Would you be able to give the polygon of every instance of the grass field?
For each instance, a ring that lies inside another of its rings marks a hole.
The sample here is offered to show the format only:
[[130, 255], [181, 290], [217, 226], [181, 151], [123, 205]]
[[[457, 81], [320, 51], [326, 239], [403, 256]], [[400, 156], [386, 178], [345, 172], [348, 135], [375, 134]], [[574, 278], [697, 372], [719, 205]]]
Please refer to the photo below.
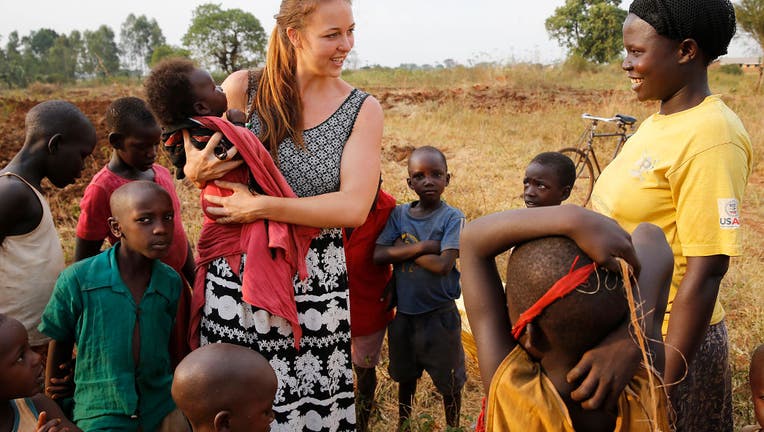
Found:
[[[623, 73], [614, 66], [585, 71], [529, 65], [519, 65], [505, 68], [461, 68], [427, 71], [383, 70], [354, 71], [346, 73], [346, 80], [378, 97], [385, 110], [385, 129], [382, 154], [383, 187], [403, 202], [414, 199], [412, 192], [405, 187], [406, 159], [412, 148], [423, 145], [433, 145], [442, 149], [448, 158], [452, 179], [443, 197], [452, 205], [463, 210], [469, 220], [496, 211], [521, 207], [522, 175], [527, 162], [537, 153], [573, 145], [586, 124], [579, 117], [584, 112], [608, 116], [617, 113], [630, 114], [642, 120], [657, 109], [657, 105], [637, 103]], [[724, 99], [741, 117], [753, 140], [754, 166], [742, 208], [745, 252], [742, 257], [734, 258], [729, 272], [722, 283], [721, 294], [730, 330], [736, 430], [753, 420], [747, 376], [749, 354], [755, 346], [764, 341], [764, 305], [762, 294], [764, 245], [758, 243], [759, 235], [764, 235], [764, 171], [758, 157], [764, 148], [764, 97], [753, 92], [755, 76], [734, 76], [712, 71], [710, 79], [713, 92], [724, 94]], [[0, 151], [0, 164], [4, 166], [23, 141], [23, 113], [37, 102], [51, 98], [65, 98], [75, 101], [93, 120], [99, 131], [99, 147], [80, 181], [62, 192], [47, 188], [69, 260], [73, 256], [74, 230], [79, 210], [78, 200], [87, 181], [107, 161], [108, 153], [102, 115], [112, 98], [128, 95], [143, 95], [140, 85], [129, 84], [59, 87], [37, 85], [28, 92], [10, 91], [0, 93], [0, 132], [6, 137]], [[441, 401], [428, 378], [423, 378], [418, 390], [415, 409], [415, 431], [445, 430]], [[372, 424], [373, 431], [390, 431], [397, 420], [397, 387], [386, 375], [384, 359], [379, 371], [378, 408]], [[463, 397], [462, 426], [468, 431], [478, 415], [482, 391], [476, 363], [469, 359], [468, 378]], [[179, 183], [178, 188], [185, 206], [183, 217], [191, 239], [197, 238], [200, 221], [196, 191], [186, 184]], [[597, 149], [600, 157], [611, 154], [613, 143], [604, 141]]]

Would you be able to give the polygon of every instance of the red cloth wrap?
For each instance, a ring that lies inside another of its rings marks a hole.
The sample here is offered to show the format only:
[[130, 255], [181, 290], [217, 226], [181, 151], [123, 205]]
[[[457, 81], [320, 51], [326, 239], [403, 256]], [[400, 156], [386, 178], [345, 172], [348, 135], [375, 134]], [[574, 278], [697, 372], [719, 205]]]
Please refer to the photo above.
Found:
[[[244, 301], [277, 316], [283, 317], [291, 324], [297, 350], [302, 332], [299, 324], [292, 280], [296, 272], [302, 280], [308, 276], [305, 258], [312, 240], [319, 233], [320, 229], [261, 219], [245, 224], [218, 224], [206, 214], [197, 248], [199, 256], [196, 261], [197, 270], [192, 301], [190, 343], [193, 349], [200, 345], [199, 330], [201, 311], [205, 301], [205, 277], [208, 263], [218, 258], [225, 257], [234, 273], [239, 271], [241, 253], [247, 253], [241, 289]], [[250, 130], [217, 117], [194, 117], [196, 121], [213, 130], [222, 132], [234, 145], [245, 162], [246, 167], [229, 173], [221, 179], [247, 184], [249, 171], [267, 196], [296, 198], [296, 196], [273, 161], [269, 153]], [[211, 183], [204, 187], [202, 195], [226, 196], [232, 193]], [[203, 209], [208, 205], [202, 197]]]
[[577, 287], [586, 281], [596, 268], [596, 262], [574, 270], [575, 266], [579, 258], [577, 255], [568, 274], [559, 279], [542, 297], [527, 310], [521, 314], [517, 321], [512, 328], [512, 335], [516, 340], [519, 338], [526, 326], [542, 313], [549, 305], [573, 291]]
[[388, 218], [396, 204], [396, 199], [386, 192], [380, 189], [371, 211], [363, 224], [353, 230], [350, 238], [344, 237], [344, 243], [347, 267], [350, 307], [351, 336], [356, 337], [369, 335], [384, 329], [393, 318], [394, 312], [388, 308], [388, 302], [383, 298], [385, 289], [392, 275], [392, 268], [391, 264], [379, 265], [373, 263], [373, 255], [377, 238], [385, 226]]
[[486, 414], [486, 397], [483, 397], [481, 401], [481, 410], [478, 417], [476, 425], [475, 432], [486, 432], [485, 418]]

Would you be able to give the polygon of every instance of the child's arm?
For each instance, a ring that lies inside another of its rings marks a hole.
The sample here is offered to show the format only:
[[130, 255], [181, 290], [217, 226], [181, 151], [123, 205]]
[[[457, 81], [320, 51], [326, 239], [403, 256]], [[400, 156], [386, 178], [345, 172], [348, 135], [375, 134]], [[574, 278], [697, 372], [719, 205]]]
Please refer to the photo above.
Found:
[[232, 123], [243, 127], [246, 122], [246, 116], [244, 112], [238, 109], [230, 109], [224, 113], [223, 117]]
[[99, 253], [104, 240], [86, 240], [81, 238], [77, 236], [75, 244], [75, 255], [74, 260], [79, 261], [90, 257], [95, 255]]
[[80, 207], [81, 211], [78, 218], [76, 229], [75, 256], [75, 261], [80, 261], [95, 255], [100, 252], [103, 242], [109, 236], [108, 220], [111, 215], [110, 207], [109, 203], [111, 194], [107, 191], [99, 181], [98, 178], [103, 179], [103, 177], [98, 177], [90, 182], [86, 188], [80, 201]]
[[77, 426], [67, 419], [59, 406], [52, 400], [43, 394], [39, 394], [31, 398], [39, 414], [37, 428], [37, 432], [83, 432]]
[[485, 394], [488, 395], [493, 375], [500, 364], [514, 347], [516, 343], [511, 334], [511, 329], [502, 282], [496, 267], [495, 256], [501, 253], [486, 250], [488, 240], [487, 232], [489, 228], [482, 217], [464, 226], [460, 239], [461, 255], [461, 283], [466, 312], [476, 345], [480, 372]]
[[377, 244], [374, 251], [373, 258], [374, 263], [378, 265], [397, 263], [415, 259], [426, 254], [440, 254], [440, 242], [433, 240], [426, 240], [413, 243], [407, 243], [397, 242], [392, 245], [383, 245]]
[[635, 298], [642, 301], [643, 325], [650, 351], [653, 356], [653, 365], [662, 375], [665, 361], [664, 346], [662, 342], [662, 327], [673, 271], [673, 254], [661, 229], [651, 224], [643, 223], [638, 226], [632, 234], [632, 239], [637, 255], [642, 267], [638, 280], [638, 285], [634, 288], [639, 290], [640, 296]]
[[448, 249], [436, 254], [431, 253], [422, 255], [415, 259], [414, 262], [421, 267], [435, 274], [444, 276], [448, 274], [454, 267], [456, 260], [459, 256], [459, 249]]
[[73, 374], [70, 367], [62, 367], [62, 365], [68, 365], [71, 363], [74, 343], [51, 340], [48, 346], [48, 354], [45, 373], [45, 394], [52, 399], [56, 400], [73, 396], [73, 390], [74, 384], [72, 378]]
[[[569, 383], [581, 382], [571, 394], [571, 398], [579, 402], [587, 409], [597, 409], [602, 406], [614, 408], [620, 395], [639, 367], [642, 358], [640, 349], [634, 342], [630, 322], [627, 321], [605, 338], [599, 345], [585, 353], [577, 365], [568, 374], [567, 379]], [[649, 349], [652, 354], [653, 364], [662, 375], [665, 358], [661, 334], [661, 330], [673, 268], [673, 255], [661, 230], [650, 224], [642, 224], [632, 233], [632, 239], [642, 267], [634, 294], [636, 299], [643, 300], [643, 311], [647, 312], [642, 324], [647, 337], [655, 340], [648, 340]]]
[[551, 235], [564, 235], [574, 240], [583, 251], [598, 263], [614, 270], [618, 268], [616, 257], [622, 257], [638, 269], [637, 259], [628, 234], [613, 220], [580, 207], [566, 206], [511, 210], [482, 217], [466, 225], [462, 233], [460, 246], [463, 293], [468, 316], [478, 349], [478, 357], [484, 388], [487, 394], [495, 370], [516, 344], [511, 335], [511, 327], [506, 308], [506, 300], [494, 259], [497, 255], [522, 242]]
[[440, 241], [419, 241], [411, 243], [403, 241], [404, 231], [401, 225], [401, 214], [406, 211], [403, 206], [398, 206], [393, 209], [388, 218], [384, 227], [378, 237], [373, 255], [373, 262], [378, 265], [393, 264], [415, 259], [424, 254], [440, 254]]
[[[619, 396], [639, 366], [641, 359], [641, 353], [631, 334], [630, 323], [626, 322], [608, 336], [596, 347], [585, 353], [579, 362], [568, 374], [568, 383], [580, 382], [579, 386], [571, 393], [571, 397], [587, 409], [596, 409], [602, 406], [611, 407], [615, 406]], [[661, 330], [673, 268], [673, 255], [661, 230], [650, 224], [642, 224], [633, 232], [632, 239], [642, 267], [638, 280], [639, 293], [635, 292], [635, 298], [639, 295], [644, 303], [645, 318], [643, 324], [649, 347], [655, 368], [662, 374], [665, 361], [665, 354], [662, 342]]]
[[414, 260], [414, 263], [436, 275], [445, 276], [453, 269], [457, 258], [459, 257], [459, 239], [462, 227], [465, 220], [464, 215], [459, 211], [455, 209], [451, 215], [444, 223], [442, 229], [442, 236], [439, 240], [439, 248], [438, 252], [429, 254], [424, 254]]
[[60, 365], [69, 365], [72, 358], [73, 348], [75, 344], [77, 323], [81, 316], [82, 310], [82, 301], [79, 282], [74, 269], [79, 264], [75, 264], [62, 271], [57, 280], [50, 299], [41, 317], [41, 323], [38, 327], [39, 331], [51, 338], [48, 348], [45, 383], [46, 393], [51, 386], [54, 394], [48, 395], [55, 398], [67, 397], [71, 387], [71, 377], [67, 379], [67, 375], [71, 375], [71, 367]]

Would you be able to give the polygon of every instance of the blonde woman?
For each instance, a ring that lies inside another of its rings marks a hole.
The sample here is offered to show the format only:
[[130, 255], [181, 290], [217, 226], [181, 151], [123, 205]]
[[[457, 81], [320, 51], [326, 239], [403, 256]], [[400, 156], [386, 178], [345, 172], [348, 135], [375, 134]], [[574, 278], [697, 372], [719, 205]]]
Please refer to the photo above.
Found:
[[[348, 431], [356, 430], [350, 346], [349, 303], [341, 227], [359, 226], [365, 220], [378, 186], [383, 117], [380, 105], [374, 98], [354, 88], [340, 78], [343, 63], [354, 44], [354, 22], [350, 2], [345, 0], [284, 0], [281, 5], [269, 44], [266, 65], [261, 71], [239, 71], [230, 75], [223, 84], [230, 108], [246, 111], [251, 129], [269, 150], [298, 198], [278, 198], [252, 193], [243, 185], [220, 182], [216, 184], [234, 191], [230, 197], [206, 197], [214, 206], [207, 211], [218, 216], [218, 223], [244, 223], [265, 219], [323, 228], [312, 244], [306, 259], [310, 278], [302, 282], [295, 278], [294, 293], [302, 334], [296, 350], [291, 328], [283, 318], [242, 301], [240, 269], [231, 269], [226, 256], [215, 260], [207, 266], [204, 303], [200, 326], [201, 343], [227, 342], [249, 347], [266, 355], [277, 374], [279, 385], [274, 405], [275, 417], [273, 431]], [[217, 162], [210, 146], [198, 152], [186, 144], [188, 158], [185, 173], [197, 183], [215, 179], [238, 163], [234, 161]]]

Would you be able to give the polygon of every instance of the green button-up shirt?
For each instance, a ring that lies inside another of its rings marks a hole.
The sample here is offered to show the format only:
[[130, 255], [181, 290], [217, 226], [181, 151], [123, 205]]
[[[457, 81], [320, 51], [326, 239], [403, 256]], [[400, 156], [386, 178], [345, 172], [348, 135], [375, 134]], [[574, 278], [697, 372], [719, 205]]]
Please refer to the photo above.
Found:
[[[116, 261], [117, 245], [93, 257], [76, 263], [65, 269], [58, 278], [51, 298], [43, 314], [39, 330], [57, 341], [75, 343], [77, 347], [73, 420], [84, 430], [136, 430], [140, 426], [145, 431], [156, 430], [164, 417], [175, 408], [170, 393], [172, 375], [168, 346], [182, 281], [173, 269], [159, 261], [154, 261], [149, 285], [138, 306], [121, 278]], [[135, 322], [139, 322], [140, 340], [139, 364], [135, 365], [132, 347]]]

